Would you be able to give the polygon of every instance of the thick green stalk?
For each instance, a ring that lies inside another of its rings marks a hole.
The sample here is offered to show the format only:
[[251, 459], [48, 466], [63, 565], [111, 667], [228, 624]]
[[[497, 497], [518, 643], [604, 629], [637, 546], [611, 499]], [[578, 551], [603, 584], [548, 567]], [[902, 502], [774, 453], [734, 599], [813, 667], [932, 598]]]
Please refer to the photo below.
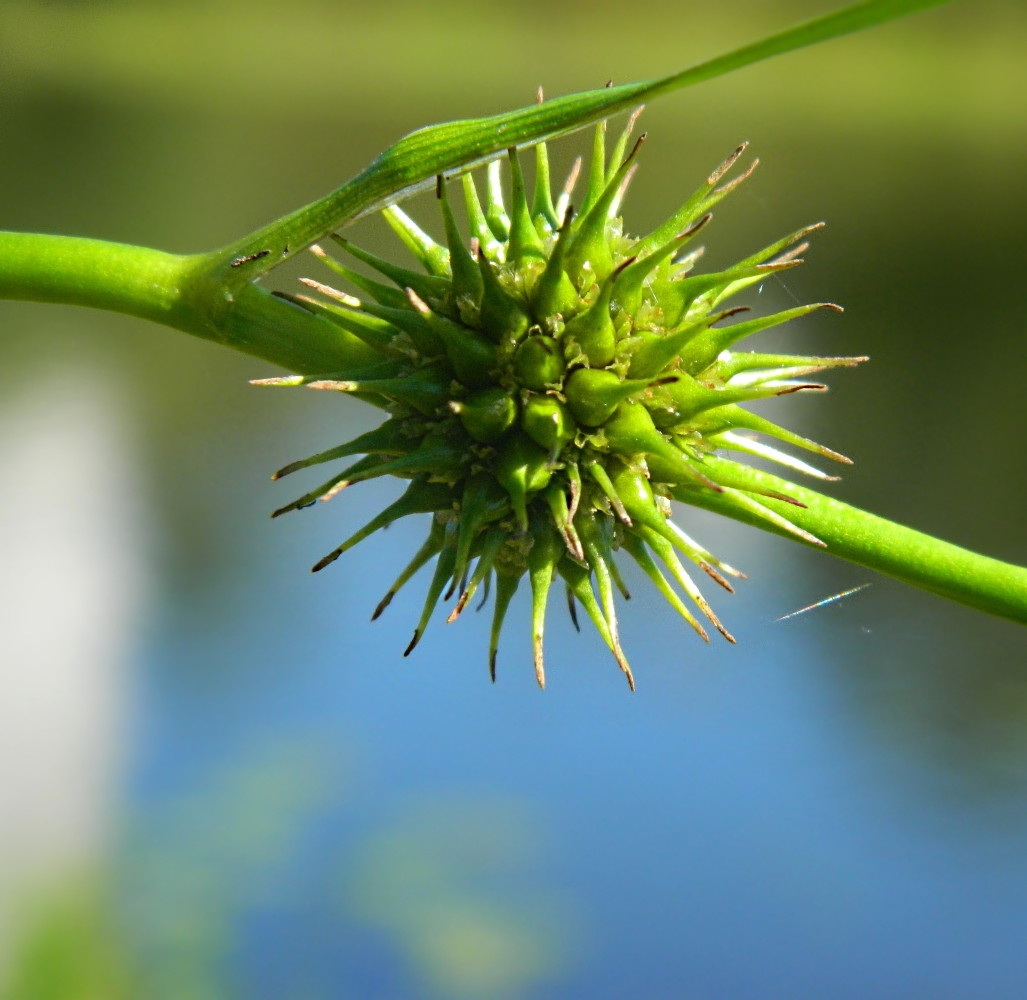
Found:
[[185, 315], [185, 293], [191, 274], [204, 266], [203, 257], [181, 256], [146, 248], [98, 240], [37, 234], [0, 232], [0, 298], [65, 303], [131, 314], [171, 326], [179, 326]]
[[[762, 496], [757, 499], [763, 504], [823, 541], [828, 553], [885, 574], [954, 601], [1023, 624], [1027, 624], [1027, 569], [984, 556], [884, 519], [755, 469], [731, 463], [732, 475], [749, 481], [754, 488], [777, 490], [806, 504], [806, 509]], [[682, 494], [690, 503], [795, 540], [793, 536], [754, 515], [743, 513], [710, 489]], [[714, 472], [722, 460], [714, 457], [706, 459]]]
[[151, 320], [258, 357], [298, 372], [312, 374], [334, 371], [377, 360], [377, 356], [357, 338], [333, 324], [250, 283], [231, 293], [210, 278], [208, 255], [175, 255], [147, 248], [97, 240], [38, 234], [0, 232], [0, 298], [77, 305], [123, 313]]

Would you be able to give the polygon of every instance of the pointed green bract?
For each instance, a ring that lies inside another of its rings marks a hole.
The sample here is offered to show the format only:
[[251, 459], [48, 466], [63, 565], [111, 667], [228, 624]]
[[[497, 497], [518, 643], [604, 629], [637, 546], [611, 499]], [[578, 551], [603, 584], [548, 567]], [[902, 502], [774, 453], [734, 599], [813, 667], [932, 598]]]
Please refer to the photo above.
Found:
[[414, 348], [422, 359], [438, 358], [445, 353], [443, 343], [432, 330], [430, 323], [410, 306], [409, 297], [404, 291], [405, 306], [401, 308], [380, 305], [375, 303], [357, 301], [351, 304], [350, 308], [358, 308], [369, 315], [385, 322], [406, 334]]
[[[608, 421], [621, 402], [649, 387], [653, 380], [634, 380], [621, 378], [613, 371], [581, 368], [574, 371], [568, 378], [565, 391], [571, 411], [577, 420], [587, 427], [599, 427]], [[667, 376], [676, 380], [677, 376]]]
[[384, 597], [379, 603], [372, 615], [371, 621], [377, 620], [388, 606], [399, 591], [427, 562], [441, 551], [446, 537], [446, 530], [443, 522], [433, 515], [428, 537], [410, 562], [397, 578]]
[[598, 201], [607, 185], [605, 170], [605, 141], [607, 126], [606, 120], [596, 123], [593, 133], [593, 139], [587, 185], [581, 211], [575, 226], [576, 229]]
[[700, 373], [715, 361], [720, 354], [741, 340], [761, 331], [780, 325], [791, 320], [825, 308], [840, 311], [840, 307], [827, 303], [816, 303], [787, 310], [768, 316], [735, 324], [731, 326], [705, 330], [688, 343], [688, 347], [681, 352], [682, 367], [693, 375]]
[[593, 304], [585, 311], [576, 316], [567, 323], [564, 334], [568, 344], [574, 344], [585, 356], [592, 368], [602, 368], [608, 365], [614, 360], [617, 340], [616, 331], [610, 313], [611, 296], [616, 277], [615, 273], [607, 275]]
[[402, 331], [397, 327], [383, 319], [330, 303], [316, 301], [305, 296], [297, 296], [296, 299], [306, 307], [323, 316], [330, 321], [357, 336], [366, 344], [374, 349], [387, 354], [390, 350], [395, 339]]
[[510, 149], [509, 158], [512, 178], [511, 191], [511, 212], [508, 243], [507, 260], [515, 266], [520, 266], [530, 260], [545, 261], [546, 257], [544, 244], [535, 227], [528, 204], [524, 181], [516, 149]]
[[450, 521], [447, 525], [443, 543], [420, 617], [412, 638], [404, 652], [404, 657], [409, 656], [419, 643], [447, 584], [451, 579], [456, 559], [458, 530], [456, 521]]
[[409, 250], [423, 266], [428, 274], [442, 278], [451, 278], [449, 251], [437, 243], [429, 236], [401, 209], [396, 204], [385, 209], [382, 214]]
[[372, 454], [366, 456], [322, 484], [288, 504], [273, 511], [271, 517], [276, 518], [293, 511], [311, 507], [320, 499], [329, 498], [336, 495], [363, 475], [371, 479], [377, 474], [387, 474], [387, 472], [377, 473], [377, 470], [386, 465], [390, 460], [387, 456]]
[[497, 565], [495, 569], [496, 581], [496, 590], [494, 612], [490, 636], [489, 657], [489, 667], [491, 679], [495, 683], [496, 675], [496, 663], [500, 636], [508, 607], [518, 588], [520, 580], [524, 573], [523, 569], [512, 569], [505, 566]]
[[605, 182], [609, 185], [623, 162], [628, 143], [636, 121], [643, 108], [639, 107], [632, 112], [611, 153], [608, 161]]
[[487, 174], [487, 193], [485, 213], [486, 220], [495, 239], [502, 243], [506, 243], [510, 236], [510, 219], [506, 212], [503, 196], [500, 163], [497, 159], [489, 164]]
[[546, 395], [532, 395], [526, 401], [523, 407], [521, 417], [521, 427], [536, 443], [550, 452], [554, 462], [565, 446], [574, 440], [577, 430], [577, 426], [566, 404], [554, 396]]
[[608, 235], [610, 209], [645, 136], [645, 132], [639, 138], [631, 153], [593, 204], [589, 205], [587, 197], [576, 226], [572, 243], [567, 252], [567, 266], [572, 279], [578, 281], [587, 264], [598, 280], [602, 281], [608, 277], [615, 266], [610, 241]]
[[473, 238], [478, 240], [479, 245], [490, 260], [501, 262], [505, 259], [505, 245], [496, 238], [488, 224], [480, 202], [472, 173], [466, 173], [461, 177], [465, 196], [465, 206], [468, 222]]
[[545, 613], [550, 589], [558, 565], [564, 554], [563, 541], [550, 520], [541, 509], [532, 522], [532, 537], [533, 543], [528, 555], [528, 571], [532, 594], [532, 635], [533, 657], [537, 683], [542, 690], [545, 686], [545, 677], [543, 661], [543, 644]]
[[687, 229], [650, 254], [627, 265], [617, 275], [612, 291], [612, 297], [620, 308], [632, 316], [638, 312], [643, 299], [643, 289], [644, 283], [658, 265], [675, 254], [708, 223], [712, 216], [708, 214]]
[[459, 307], [461, 299], [466, 299], [470, 305], [477, 307], [482, 297], [483, 281], [476, 262], [461, 238], [449, 200], [446, 185], [443, 178], [440, 174], [437, 180], [438, 192], [449, 251], [449, 260], [452, 273], [453, 291]]
[[301, 469], [321, 464], [356, 454], [373, 454], [396, 455], [408, 453], [415, 446], [416, 438], [409, 433], [404, 420], [397, 418], [393, 418], [380, 426], [344, 444], [287, 465], [271, 476], [273, 482]]
[[459, 579], [467, 569], [472, 547], [477, 536], [484, 527], [507, 514], [510, 508], [510, 501], [505, 491], [493, 476], [480, 471], [470, 476], [465, 483], [460, 503], [459, 538], [454, 577]]
[[734, 165], [741, 156], [749, 143], [743, 143], [709, 175], [705, 182], [691, 195], [674, 215], [655, 230], [636, 243], [636, 249], [640, 256], [646, 256], [673, 239], [676, 235], [692, 225], [711, 207], [713, 202], [718, 201], [734, 187], [727, 187], [718, 197], [715, 193], [717, 184]]
[[483, 293], [479, 313], [479, 327], [492, 342], [506, 347], [519, 342], [529, 329], [530, 319], [527, 313], [517, 301], [501, 285], [491, 263], [483, 252], [478, 252], [478, 264], [483, 280]]
[[514, 433], [498, 453], [493, 470], [495, 477], [508, 493], [520, 533], [526, 532], [528, 527], [527, 500], [529, 495], [545, 488], [551, 477], [551, 471], [548, 467], [548, 453], [523, 433]]
[[556, 231], [560, 226], [552, 199], [547, 143], [541, 142], [536, 146], [536, 166], [534, 192], [531, 212], [532, 218], [538, 228], [542, 231]]
[[559, 386], [562, 382], [566, 368], [560, 344], [548, 336], [534, 335], [528, 337], [518, 348], [513, 361], [513, 374], [519, 385], [533, 392], [542, 393], [552, 386]]
[[485, 586], [485, 601], [488, 597], [493, 564], [500, 550], [506, 541], [507, 532], [499, 525], [488, 529], [481, 543], [481, 550], [477, 563], [466, 588], [460, 596], [456, 606], [446, 622], [451, 623], [457, 619], [480, 585], [484, 580]]
[[453, 490], [444, 484], [431, 483], [424, 477], [418, 477], [410, 485], [402, 497], [389, 506], [362, 528], [316, 564], [311, 571], [317, 572], [336, 560], [340, 555], [372, 533], [403, 517], [419, 513], [427, 513], [445, 509], [452, 506], [454, 499]]
[[372, 392], [408, 405], [425, 416], [431, 416], [448, 401], [453, 373], [446, 362], [436, 362], [401, 377], [381, 379], [348, 380], [323, 379], [310, 382], [309, 386], [313, 388], [353, 393]]
[[611, 569], [612, 553], [598, 515], [591, 512], [580, 511], [574, 522], [582, 541], [587, 561], [594, 571], [601, 608], [607, 625], [610, 645], [618, 664], [624, 673], [630, 688], [634, 690], [633, 674], [621, 648], [614, 596], [614, 573]]
[[477, 441], [488, 444], [498, 441], [516, 422], [518, 412], [517, 403], [507, 390], [497, 387], [482, 390], [463, 400], [450, 401], [450, 409], [457, 413], [465, 430]]
[[385, 285], [347, 267], [337, 260], [329, 255], [319, 246], [315, 244], [309, 248], [312, 253], [335, 273], [344, 278], [361, 291], [369, 295], [377, 302], [383, 305], [397, 307], [405, 307], [406, 301], [403, 291], [398, 288]]
[[425, 300], [442, 300], [449, 294], [451, 286], [446, 278], [430, 275], [424, 275], [392, 264], [358, 247], [347, 239], [333, 234], [332, 238], [344, 249], [355, 257], [395, 282], [402, 289], [410, 287]]
[[644, 330], [639, 336], [640, 344], [631, 357], [628, 375], [632, 378], [641, 378], [652, 377], [680, 358], [682, 350], [705, 331], [709, 326], [723, 315], [707, 317], [695, 323], [686, 325], [671, 333], [658, 333]]
[[535, 289], [534, 314], [539, 323], [545, 323], [558, 315], [565, 319], [569, 319], [583, 306], [575, 288], [568, 275], [565, 266], [566, 252], [571, 240], [571, 226], [573, 211], [568, 207], [558, 234], [556, 243]]
[[494, 345], [480, 335], [468, 328], [438, 315], [427, 306], [410, 288], [408, 293], [412, 306], [427, 320], [432, 331], [442, 343], [457, 378], [466, 386], [473, 389], [485, 388], [495, 383], [493, 372], [498, 361]]

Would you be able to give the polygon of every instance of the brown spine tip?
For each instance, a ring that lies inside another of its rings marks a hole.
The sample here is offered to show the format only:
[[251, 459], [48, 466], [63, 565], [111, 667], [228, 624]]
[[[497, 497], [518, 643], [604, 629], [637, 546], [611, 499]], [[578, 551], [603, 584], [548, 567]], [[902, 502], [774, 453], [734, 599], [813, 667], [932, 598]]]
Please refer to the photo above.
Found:
[[748, 179], [759, 165], [760, 161], [757, 157], [752, 162], [743, 174], [719, 188], [715, 189], [715, 194], [724, 195], [728, 193]]
[[272, 386], [292, 386], [300, 384], [300, 377], [296, 376], [278, 376], [274, 377], [248, 380], [248, 384], [261, 387]]
[[436, 198], [441, 200], [443, 193], [443, 185], [444, 183], [443, 174], [439, 173], [436, 177]]
[[447, 619], [447, 625], [455, 622], [466, 606], [471, 596], [471, 591], [464, 590], [452, 612]]
[[494, 685], [496, 679], [496, 664], [497, 652], [495, 651], [491, 651], [489, 659], [489, 667], [491, 680]]
[[423, 316], [427, 316], [432, 312], [428, 306], [417, 294], [412, 288], [406, 286], [405, 291], [407, 298], [411, 305], [417, 312]]
[[383, 598], [377, 606], [371, 617], [372, 622], [378, 619], [391, 602], [396, 592], [390, 590]]
[[695, 601], [716, 628], [728, 642], [735, 644], [736, 640], [725, 628], [708, 603], [700, 595]]
[[303, 284], [319, 292], [324, 295], [352, 308], [359, 308], [362, 304], [358, 298], [341, 291], [333, 287], [309, 278], [302, 277], [298, 280]]
[[679, 240], [684, 240], [692, 236], [706, 226], [712, 220], [713, 216], [713, 212], [707, 212], [705, 215], [690, 225], [675, 238]]
[[413, 637], [402, 655], [405, 657], [409, 656], [419, 642], [421, 636], [421, 632], [418, 628], [414, 633]]
[[545, 677], [543, 661], [543, 642], [541, 636], [535, 636], [533, 646], [534, 668], [538, 685], [541, 690], [545, 690]]
[[716, 582], [731, 594], [736, 592], [728, 580], [723, 576], [709, 563], [704, 560], [699, 560], [699, 567]]
[[736, 306], [720, 313], [714, 320], [712, 325], [716, 325], [724, 320], [744, 312], [752, 311], [750, 306]]
[[342, 480], [334, 486], [318, 499], [321, 502], [327, 502], [346, 489], [352, 484], [350, 480]]
[[743, 153], [749, 144], [749, 141], [743, 141], [711, 174], [707, 180], [707, 185], [711, 187], [715, 186], [719, 181], [731, 168]]
[[537, 87], [536, 100], [537, 104], [541, 105], [544, 101], [544, 90], [542, 84]]
[[611, 277], [615, 279], [623, 271], [637, 260], [637, 256], [632, 256], [621, 262], [613, 271]]
[[337, 549], [324, 557], [312, 567], [311, 572], [315, 573], [319, 572], [335, 561], [341, 554], [341, 550]]
[[307, 384], [307, 388], [315, 390], [354, 391], [357, 387], [358, 383], [350, 380], [317, 380]]
[[810, 245], [807, 241], [798, 246], [781, 254], [773, 260], [764, 265], [756, 265], [760, 267], [777, 268], [787, 264], [793, 265], [804, 263], [799, 256], [808, 249]]
[[571, 620], [576, 632], [580, 633], [581, 629], [578, 619], [575, 599], [574, 594], [568, 586], [566, 593], [568, 605], [568, 610]]
[[569, 197], [575, 187], [582, 167], [583, 161], [582, 157], [578, 156], [575, 160], [569, 173], [562, 192]]

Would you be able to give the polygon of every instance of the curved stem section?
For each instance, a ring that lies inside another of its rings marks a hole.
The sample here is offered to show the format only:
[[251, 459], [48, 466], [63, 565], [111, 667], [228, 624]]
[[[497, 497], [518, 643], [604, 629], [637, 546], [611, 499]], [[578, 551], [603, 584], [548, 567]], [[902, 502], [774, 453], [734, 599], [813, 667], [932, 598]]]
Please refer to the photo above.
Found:
[[157, 322], [221, 344], [303, 374], [319, 374], [347, 369], [380, 360], [374, 351], [350, 333], [296, 305], [275, 296], [251, 282], [232, 293], [208, 276], [210, 258], [206, 255], [182, 256], [142, 247], [90, 239], [26, 233], [0, 232], [0, 298], [77, 305], [123, 313]]
[[[830, 554], [883, 573], [946, 598], [1021, 624], [1027, 624], [1027, 569], [966, 550], [866, 512], [758, 470], [730, 463], [732, 476], [745, 476], [756, 487], [778, 490], [806, 504], [805, 509], [761, 496], [758, 501], [822, 540]], [[746, 515], [729, 506], [713, 490], [681, 491], [680, 500], [794, 539], [794, 537], [753, 515]], [[720, 459], [706, 459], [714, 474]]]
[[0, 236], [0, 298], [72, 304], [125, 313], [176, 326], [175, 315], [181, 309], [187, 277], [200, 258], [175, 255], [151, 249], [99, 240], [39, 234], [3, 232]]

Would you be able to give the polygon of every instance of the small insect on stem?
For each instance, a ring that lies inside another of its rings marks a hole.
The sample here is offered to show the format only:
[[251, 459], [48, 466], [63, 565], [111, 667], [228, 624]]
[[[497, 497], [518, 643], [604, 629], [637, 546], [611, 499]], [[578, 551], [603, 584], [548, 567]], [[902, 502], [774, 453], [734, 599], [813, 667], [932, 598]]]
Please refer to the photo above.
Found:
[[263, 249], [252, 254], [236, 258], [232, 261], [230, 266], [235, 268], [268, 256], [272, 253], [270, 249]]

